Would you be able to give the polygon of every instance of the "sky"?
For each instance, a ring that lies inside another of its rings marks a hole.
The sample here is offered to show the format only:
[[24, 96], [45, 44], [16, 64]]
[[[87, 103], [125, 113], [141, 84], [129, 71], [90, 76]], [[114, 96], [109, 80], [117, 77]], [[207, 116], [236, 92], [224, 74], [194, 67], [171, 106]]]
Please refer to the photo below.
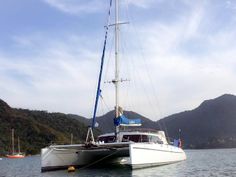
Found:
[[[131, 110], [139, 113], [153, 120], [157, 120], [172, 114], [196, 108], [205, 100], [212, 99], [227, 93], [236, 95], [236, 1], [230, 0], [120, 0], [120, 21], [129, 23], [120, 27], [120, 77], [129, 81], [121, 83], [120, 90], [120, 104], [126, 110]], [[36, 110], [45, 110], [49, 112], [57, 112], [77, 114], [88, 118], [92, 117], [94, 101], [102, 51], [109, 4], [109, 0], [23, 0], [0, 1], [0, 98], [6, 102], [12, 107]], [[102, 88], [102, 97], [99, 108], [98, 116], [114, 108], [114, 85], [107, 83], [114, 78], [114, 40], [113, 27], [110, 26], [104, 69]], [[109, 24], [114, 23], [114, 18], [112, 14]]]

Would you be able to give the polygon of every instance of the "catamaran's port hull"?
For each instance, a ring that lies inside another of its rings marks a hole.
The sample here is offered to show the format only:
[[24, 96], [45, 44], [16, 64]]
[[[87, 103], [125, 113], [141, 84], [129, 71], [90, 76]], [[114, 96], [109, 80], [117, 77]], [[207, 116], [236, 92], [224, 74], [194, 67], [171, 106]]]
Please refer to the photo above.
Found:
[[181, 161], [186, 159], [186, 155], [182, 149], [170, 145], [166, 145], [151, 143], [113, 143], [109, 144], [105, 144], [89, 147], [85, 147], [84, 145], [60, 145], [50, 146], [41, 150], [41, 171], [43, 172], [52, 170], [65, 169], [72, 165], [76, 167], [89, 167], [97, 165], [124, 165], [129, 167], [132, 169], [143, 168], [155, 166], [164, 165]]
[[41, 170], [42, 172], [51, 170], [64, 169], [71, 165], [78, 167], [86, 166], [89, 167], [95, 165], [99, 165], [109, 163], [109, 164], [113, 163], [115, 164], [123, 157], [128, 157], [129, 155], [129, 145], [126, 143], [121, 143], [123, 144], [109, 145], [110, 144], [104, 145], [105, 144], [94, 146], [88, 147], [82, 144], [83, 145], [59, 145], [51, 146], [41, 149]]

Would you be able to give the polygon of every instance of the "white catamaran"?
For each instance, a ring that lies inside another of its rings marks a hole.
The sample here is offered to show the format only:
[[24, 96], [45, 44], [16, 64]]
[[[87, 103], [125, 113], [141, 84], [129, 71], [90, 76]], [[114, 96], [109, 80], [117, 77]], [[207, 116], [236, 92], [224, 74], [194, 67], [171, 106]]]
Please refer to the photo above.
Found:
[[[164, 131], [138, 130], [120, 130], [120, 127], [127, 126], [137, 126], [141, 125], [141, 121], [138, 119], [127, 119], [123, 114], [122, 108], [119, 106], [118, 97], [119, 83], [123, 81], [119, 76], [118, 60], [119, 58], [119, 27], [121, 23], [119, 23], [119, 14], [118, 9], [119, 1], [115, 0], [115, 23], [107, 26], [104, 43], [104, 47], [102, 56], [95, 104], [92, 125], [88, 130], [85, 144], [54, 145], [49, 146], [41, 149], [41, 171], [53, 170], [67, 168], [70, 166], [88, 166], [99, 163], [102, 164], [116, 164], [128, 166], [133, 169], [168, 164], [178, 162], [186, 159], [185, 152], [180, 147], [168, 144]], [[115, 86], [115, 107], [114, 124], [116, 128], [115, 132], [100, 135], [96, 141], [94, 139], [92, 130], [94, 129], [96, 122], [96, 114], [98, 101], [100, 93], [100, 86], [102, 75], [108, 29], [109, 26], [114, 26], [115, 30], [115, 61], [116, 65], [115, 72], [115, 79], [112, 80]], [[111, 10], [112, 0], [110, 0], [109, 16]]]

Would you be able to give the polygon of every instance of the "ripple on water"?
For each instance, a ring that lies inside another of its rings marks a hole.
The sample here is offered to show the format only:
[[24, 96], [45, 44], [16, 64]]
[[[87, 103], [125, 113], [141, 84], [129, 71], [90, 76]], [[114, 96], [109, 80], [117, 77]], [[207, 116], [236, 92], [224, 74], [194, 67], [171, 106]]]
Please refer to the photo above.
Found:
[[27, 157], [23, 159], [9, 159], [3, 158], [0, 162], [0, 177], [63, 177], [68, 176], [91, 177], [109, 177], [113, 176], [120, 177], [130, 177], [128, 176], [137, 177], [201, 177], [231, 177], [236, 176], [236, 149], [216, 149], [212, 150], [186, 150], [187, 160], [179, 163], [168, 165], [152, 168], [133, 170], [134, 171], [124, 168], [93, 168], [81, 170], [77, 169], [75, 173], [69, 173], [65, 170], [50, 172], [40, 173], [40, 156], [35, 156]]

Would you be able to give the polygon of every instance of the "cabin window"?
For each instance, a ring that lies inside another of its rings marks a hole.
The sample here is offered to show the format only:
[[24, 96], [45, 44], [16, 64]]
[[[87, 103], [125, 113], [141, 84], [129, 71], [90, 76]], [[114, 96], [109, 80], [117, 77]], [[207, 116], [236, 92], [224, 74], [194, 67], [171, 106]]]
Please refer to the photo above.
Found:
[[141, 142], [149, 142], [149, 139], [147, 135], [141, 135]]
[[149, 136], [149, 141], [152, 142], [160, 144], [163, 144], [163, 142], [159, 137], [155, 136]]
[[130, 142], [128, 141], [137, 142], [149, 142], [149, 139], [147, 135], [123, 135], [122, 142]]
[[122, 142], [127, 142], [131, 141], [135, 142], [139, 142], [140, 136], [141, 135], [123, 135]]
[[106, 143], [110, 143], [115, 142], [115, 136], [103, 136], [105, 137], [100, 137], [99, 136], [98, 141]]

